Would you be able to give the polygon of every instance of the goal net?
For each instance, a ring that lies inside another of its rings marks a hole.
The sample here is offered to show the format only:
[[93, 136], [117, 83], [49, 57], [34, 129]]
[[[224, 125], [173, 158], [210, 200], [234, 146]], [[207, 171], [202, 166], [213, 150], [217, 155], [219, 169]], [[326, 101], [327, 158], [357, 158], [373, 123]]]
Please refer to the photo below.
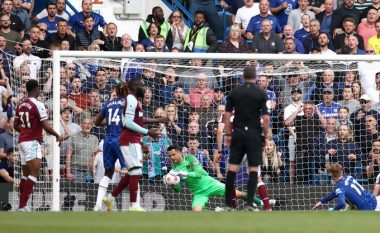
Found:
[[[380, 136], [371, 127], [377, 128], [379, 105], [380, 59], [372, 56], [351, 56], [327, 57], [320, 55], [219, 54], [155, 53], [89, 53], [61, 51], [55, 53], [54, 60], [43, 60], [40, 67], [32, 71], [32, 64], [24, 64], [19, 68], [10, 63], [12, 83], [16, 98], [15, 104], [25, 96], [24, 83], [27, 78], [37, 78], [41, 86], [41, 99], [46, 105], [55, 128], [67, 138], [58, 149], [50, 136], [44, 138], [44, 167], [29, 203], [33, 210], [92, 210], [95, 204], [98, 184], [104, 173], [101, 142], [105, 133], [104, 127], [95, 127], [94, 121], [104, 103], [114, 97], [113, 88], [121, 82], [140, 77], [146, 82], [145, 96], [141, 101], [144, 117], [151, 118], [167, 116], [169, 123], [145, 127], [159, 127], [162, 131], [162, 136], [158, 141], [145, 136], [141, 142], [149, 148], [149, 153], [144, 155], [143, 178], [140, 183], [140, 200], [142, 207], [149, 211], [178, 210], [191, 210], [192, 194], [185, 186], [178, 194], [163, 184], [162, 178], [170, 169], [166, 148], [173, 144], [180, 146], [184, 153], [194, 155], [206, 171], [214, 178], [224, 182], [229, 156], [229, 148], [224, 145], [223, 125], [219, 122], [225, 109], [226, 97], [234, 87], [243, 83], [242, 72], [247, 65], [257, 67], [257, 85], [264, 89], [268, 96], [267, 106], [269, 110], [272, 141], [263, 148], [263, 164], [261, 168], [261, 176], [268, 189], [269, 198], [277, 201], [271, 206], [275, 210], [308, 210], [325, 195], [332, 190], [333, 182], [325, 168], [327, 163], [338, 162], [343, 165], [346, 174], [352, 175], [361, 183], [370, 189], [379, 170], [373, 154], [378, 152], [372, 148], [372, 141]], [[248, 177], [246, 160], [237, 175], [236, 188], [246, 190]], [[129, 192], [127, 188], [116, 200], [118, 210], [129, 209]], [[211, 198], [206, 208], [211, 210], [224, 206], [224, 198]], [[116, 172], [107, 191], [112, 190], [122, 176]], [[16, 185], [12, 196], [14, 207], [18, 205], [18, 189]], [[20, 180], [20, 163], [16, 160], [16, 180]], [[219, 151], [222, 155], [220, 161], [213, 161]], [[239, 200], [239, 208], [243, 207], [244, 202]]]

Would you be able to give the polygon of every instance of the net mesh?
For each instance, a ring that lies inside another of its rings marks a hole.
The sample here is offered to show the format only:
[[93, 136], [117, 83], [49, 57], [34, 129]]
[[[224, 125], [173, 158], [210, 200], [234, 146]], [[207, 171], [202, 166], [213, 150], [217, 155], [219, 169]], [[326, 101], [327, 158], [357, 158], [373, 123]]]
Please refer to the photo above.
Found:
[[[170, 170], [166, 150], [169, 145], [176, 144], [183, 148], [183, 152], [195, 155], [208, 173], [216, 179], [224, 181], [230, 149], [224, 145], [223, 124], [220, 123], [227, 95], [236, 86], [242, 83], [242, 70], [248, 65], [257, 67], [257, 84], [266, 91], [268, 98], [267, 105], [270, 111], [272, 141], [263, 148], [263, 164], [261, 168], [261, 176], [268, 188], [269, 198], [277, 201], [271, 208], [281, 210], [309, 210], [311, 206], [331, 190], [332, 181], [325, 169], [326, 163], [339, 162], [344, 166], [346, 174], [350, 174], [366, 185], [374, 182], [377, 172], [367, 172], [366, 168], [373, 160], [372, 140], [378, 138], [378, 133], [370, 130], [370, 123], [366, 124], [373, 115], [376, 123], [380, 119], [377, 115], [379, 95], [375, 88], [374, 78], [379, 70], [377, 63], [363, 62], [299, 61], [281, 61], [255, 60], [243, 61], [186, 59], [186, 55], [181, 59], [117, 59], [68, 57], [61, 60], [60, 80], [52, 80], [52, 60], [43, 60], [38, 68], [32, 61], [15, 68], [12, 56], [8, 55], [11, 84], [14, 94], [12, 106], [25, 97], [25, 80], [36, 77], [41, 84], [41, 99], [46, 105], [52, 120], [52, 82], [60, 81], [61, 134], [68, 136], [60, 148], [61, 185], [60, 196], [60, 206], [62, 210], [92, 210], [96, 202], [97, 185], [104, 173], [101, 148], [98, 146], [106, 131], [103, 127], [96, 127], [93, 123], [103, 104], [113, 97], [113, 88], [120, 82], [142, 76], [147, 88], [144, 97], [141, 101], [144, 117], [151, 118], [165, 115], [169, 120], [168, 124], [160, 126], [164, 137], [157, 141], [145, 136], [142, 141], [151, 151], [144, 157], [143, 178], [140, 184], [141, 205], [149, 211], [176, 210], [191, 210], [192, 195], [188, 189], [183, 189], [178, 194], [163, 184], [162, 177]], [[52, 138], [47, 136], [44, 140], [44, 167], [29, 204], [34, 210], [47, 210], [51, 204], [51, 176]], [[248, 180], [247, 166], [245, 161], [237, 175], [236, 186], [244, 191]], [[121, 210], [129, 207], [129, 194], [126, 189], [117, 199], [117, 208]], [[213, 209], [224, 204], [224, 198], [211, 198], [206, 208]], [[115, 173], [108, 191], [120, 180], [121, 174]], [[371, 104], [359, 99], [364, 92], [372, 98]], [[16, 161], [16, 180], [20, 180], [20, 162]], [[18, 189], [15, 185], [13, 203], [17, 207]], [[222, 152], [221, 162], [213, 161], [218, 151]], [[68, 165], [71, 169], [71, 175], [66, 174]], [[244, 202], [239, 202], [240, 209]]]

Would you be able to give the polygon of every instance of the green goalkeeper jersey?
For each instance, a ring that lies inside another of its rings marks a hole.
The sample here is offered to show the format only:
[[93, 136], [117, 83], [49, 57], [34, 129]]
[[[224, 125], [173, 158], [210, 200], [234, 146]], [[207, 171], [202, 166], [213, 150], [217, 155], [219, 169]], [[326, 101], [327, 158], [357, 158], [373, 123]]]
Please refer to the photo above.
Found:
[[[214, 178], [210, 177], [207, 172], [203, 169], [196, 157], [195, 157], [191, 155], [185, 155], [184, 158], [183, 162], [180, 164], [172, 164], [172, 170], [180, 171], [184, 171], [188, 172], [188, 177], [181, 177], [181, 180], [183, 180], [194, 195], [195, 194], [201, 193], [208, 190], [208, 188], [216, 182], [217, 182]], [[179, 191], [180, 187], [173, 188], [177, 191]]]

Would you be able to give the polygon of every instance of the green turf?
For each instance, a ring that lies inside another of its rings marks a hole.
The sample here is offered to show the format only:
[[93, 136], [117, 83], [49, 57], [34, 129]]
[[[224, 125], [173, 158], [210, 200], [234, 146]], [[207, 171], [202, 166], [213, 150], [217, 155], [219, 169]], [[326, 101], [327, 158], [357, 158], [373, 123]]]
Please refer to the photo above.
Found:
[[366, 233], [379, 231], [380, 221], [380, 212], [360, 212], [356, 211], [342, 212], [335, 212], [319, 211], [317, 212], [243, 212], [227, 213], [205, 212], [201, 213], [181, 212], [147, 213], [108, 213], [104, 212], [100, 213], [90, 212], [61, 212], [57, 213], [47, 212], [20, 213], [14, 212], [6, 212], [0, 213], [0, 226], [1, 232], [8, 233], [12, 232], [29, 233], [72, 233], [76, 232], [85, 233], [110, 233], [114, 232], [123, 233], [141, 233], [145, 232], [156, 233], [178, 233], [185, 232], [196, 233], [203, 232], [218, 233], [227, 232], [231, 233], [246, 232], [256, 233], [267, 232], [272, 232], [291, 233], [300, 232], [304, 233], [313, 232], [323, 233], [330, 232], [337, 233], [341, 232], [348, 233], [364, 232]]

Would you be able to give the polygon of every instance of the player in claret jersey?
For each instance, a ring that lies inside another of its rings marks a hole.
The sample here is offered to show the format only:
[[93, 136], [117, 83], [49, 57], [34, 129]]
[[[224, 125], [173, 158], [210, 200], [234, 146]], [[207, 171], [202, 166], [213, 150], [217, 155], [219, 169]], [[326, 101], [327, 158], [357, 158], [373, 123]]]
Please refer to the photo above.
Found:
[[[189, 155], [184, 155], [179, 147], [175, 145], [167, 147], [168, 157], [172, 165], [172, 169], [169, 174], [180, 177], [186, 184], [191, 191], [193, 195], [192, 208], [193, 211], [198, 212], [202, 211], [205, 205], [207, 204], [210, 197], [225, 197], [225, 184], [222, 183], [210, 176], [208, 174], [202, 167], [196, 157]], [[242, 199], [246, 199], [247, 193], [235, 190], [236, 198]], [[172, 187], [174, 191], [179, 192], [181, 188], [181, 184], [179, 184]]]
[[117, 97], [110, 100], [104, 104], [102, 109], [95, 122], [95, 125], [101, 126], [104, 119], [106, 120], [106, 134], [104, 139], [103, 150], [103, 161], [105, 172], [105, 174], [99, 183], [97, 199], [94, 209], [95, 212], [101, 209], [102, 201], [107, 191], [108, 186], [111, 179], [114, 173], [116, 160], [117, 161], [118, 159], [122, 169], [126, 167], [122, 153], [120, 149], [119, 141], [120, 135], [123, 129], [122, 120], [122, 114], [124, 102], [126, 95], [125, 91], [127, 83], [121, 83], [116, 87], [115, 91]]
[[120, 147], [127, 167], [128, 173], [121, 180], [109, 196], [104, 198], [103, 201], [107, 206], [108, 210], [112, 210], [113, 204], [113, 200], [121, 191], [123, 189], [129, 185], [131, 206], [128, 210], [133, 211], [145, 211], [140, 206], [137, 200], [138, 189], [138, 185], [142, 175], [142, 148], [140, 142], [143, 135], [148, 135], [154, 138], [158, 138], [160, 135], [160, 131], [155, 128], [149, 129], [143, 128], [144, 124], [163, 123], [167, 122], [166, 118], [151, 119], [143, 118], [143, 113], [141, 104], [137, 98], [143, 98], [145, 90], [144, 81], [140, 78], [131, 79], [127, 84], [127, 92], [128, 94], [124, 104], [122, 121], [123, 119], [123, 129], [119, 141]]
[[369, 191], [365, 189], [360, 185], [356, 179], [351, 176], [347, 175], [343, 175], [343, 167], [339, 163], [335, 163], [327, 166], [327, 170], [331, 173], [333, 179], [336, 183], [335, 190], [326, 196], [313, 207], [314, 210], [319, 207], [323, 204], [337, 198], [337, 203], [333, 210], [344, 210], [346, 206], [346, 202], [352, 208], [358, 210], [373, 210], [380, 211], [380, 196], [376, 197], [372, 195]]
[[17, 105], [14, 123], [14, 129], [20, 133], [18, 142], [19, 144], [19, 150], [22, 168], [22, 176], [19, 187], [20, 194], [19, 207], [19, 211], [27, 211], [26, 205], [28, 201], [29, 197], [33, 190], [34, 185], [37, 181], [39, 174], [41, 163], [42, 154], [41, 149], [41, 143], [43, 138], [42, 131], [44, 130], [51, 135], [55, 136], [58, 142], [62, 142], [62, 137], [52, 128], [48, 122], [48, 116], [44, 105], [36, 99], [39, 95], [40, 90], [38, 82], [35, 80], [29, 80], [26, 84], [26, 88], [28, 95], [26, 99]]

